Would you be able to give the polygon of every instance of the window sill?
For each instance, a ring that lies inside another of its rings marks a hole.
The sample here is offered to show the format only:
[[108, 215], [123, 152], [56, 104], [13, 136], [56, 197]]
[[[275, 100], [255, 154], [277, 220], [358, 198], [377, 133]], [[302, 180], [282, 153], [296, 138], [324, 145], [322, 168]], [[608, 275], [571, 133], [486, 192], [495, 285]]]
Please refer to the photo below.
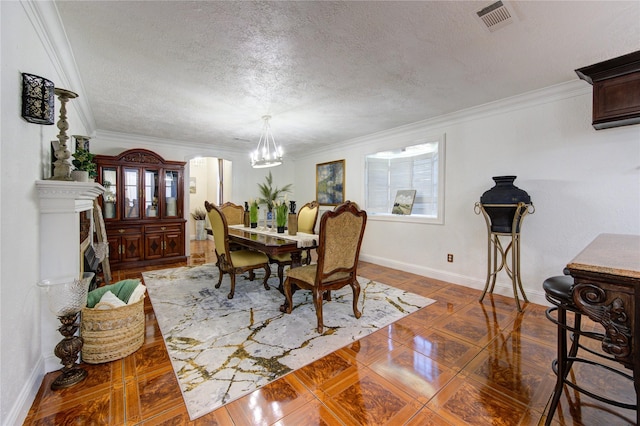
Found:
[[436, 225], [440, 225], [444, 224], [443, 218], [438, 218], [421, 215], [401, 215], [385, 213], [372, 213], [368, 215], [367, 221], [378, 221], [411, 223], [432, 224]]

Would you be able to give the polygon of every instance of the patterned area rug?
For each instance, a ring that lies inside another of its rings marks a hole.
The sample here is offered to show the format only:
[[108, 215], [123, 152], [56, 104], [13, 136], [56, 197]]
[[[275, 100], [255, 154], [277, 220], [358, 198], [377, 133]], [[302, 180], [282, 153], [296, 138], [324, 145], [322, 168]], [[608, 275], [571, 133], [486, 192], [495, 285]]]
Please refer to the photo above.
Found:
[[290, 372], [302, 367], [415, 311], [434, 302], [433, 300], [360, 277], [361, 293], [359, 302], [362, 316], [359, 320], [352, 315], [352, 292], [349, 286], [332, 293], [332, 301], [324, 304], [324, 332], [321, 336], [316, 330], [316, 317], [310, 291], [299, 291], [294, 294], [293, 302], [294, 308], [291, 314], [283, 314], [278, 310], [284, 299], [277, 289], [278, 281], [276, 273], [272, 273], [269, 283], [272, 288], [268, 291], [264, 289], [259, 272], [253, 282], [238, 275], [234, 299], [227, 299], [230, 283], [229, 276], [225, 275], [220, 289], [213, 288], [218, 279], [217, 267], [211, 263], [199, 266], [170, 269], [143, 273], [143, 277], [191, 419], [204, 415]]

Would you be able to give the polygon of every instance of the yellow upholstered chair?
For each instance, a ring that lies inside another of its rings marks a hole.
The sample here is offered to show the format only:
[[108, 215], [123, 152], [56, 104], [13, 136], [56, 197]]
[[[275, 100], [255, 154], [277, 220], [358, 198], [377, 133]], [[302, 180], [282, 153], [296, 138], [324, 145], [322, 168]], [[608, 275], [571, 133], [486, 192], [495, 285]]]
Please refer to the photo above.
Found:
[[244, 208], [241, 206], [230, 202], [226, 202], [219, 207], [220, 210], [225, 217], [228, 225], [240, 225], [244, 223]]
[[301, 232], [310, 234], [314, 234], [316, 224], [319, 210], [319, 205], [317, 201], [313, 201], [304, 205], [299, 209], [297, 217], [298, 232]]
[[312, 290], [317, 319], [317, 329], [318, 333], [323, 333], [323, 313], [322, 306], [324, 293], [350, 284], [353, 292], [353, 310], [356, 318], [360, 318], [361, 314], [357, 307], [360, 289], [357, 279], [357, 267], [362, 240], [366, 224], [367, 216], [366, 212], [358, 209], [355, 204], [348, 201], [331, 211], [325, 212], [320, 220], [318, 255], [317, 263], [289, 269], [284, 284], [284, 289], [286, 300], [285, 306], [287, 314], [292, 312], [292, 287], [296, 286], [301, 289], [307, 289]]
[[226, 272], [230, 275], [231, 283], [230, 293], [226, 296], [230, 299], [234, 297], [236, 274], [248, 271], [252, 272], [256, 269], [262, 268], [266, 271], [263, 283], [265, 289], [269, 290], [270, 288], [267, 282], [271, 272], [268, 257], [263, 253], [244, 249], [233, 251], [229, 250], [229, 243], [228, 226], [224, 214], [215, 206], [205, 201], [205, 205], [212, 228], [218, 267], [219, 271], [219, 279], [214, 288], [219, 288], [221, 284], [223, 276]]
[[[226, 219], [226, 221], [228, 226], [233, 225], [240, 225], [244, 224], [244, 209], [242, 206], [229, 202], [227, 202], [218, 207]], [[244, 249], [244, 247], [238, 244], [230, 243], [229, 247], [231, 251], [234, 251]], [[253, 282], [254, 275], [253, 272], [250, 272], [250, 278]]]
[[[319, 205], [317, 201], [312, 201], [302, 206], [299, 210], [297, 216], [297, 230], [302, 233], [313, 234], [315, 229], [319, 210]], [[284, 267], [292, 264], [291, 254], [287, 253], [270, 257], [270, 262], [278, 265], [278, 275], [281, 289], [283, 284]], [[310, 249], [307, 249], [302, 252], [302, 263], [307, 265], [311, 262]]]

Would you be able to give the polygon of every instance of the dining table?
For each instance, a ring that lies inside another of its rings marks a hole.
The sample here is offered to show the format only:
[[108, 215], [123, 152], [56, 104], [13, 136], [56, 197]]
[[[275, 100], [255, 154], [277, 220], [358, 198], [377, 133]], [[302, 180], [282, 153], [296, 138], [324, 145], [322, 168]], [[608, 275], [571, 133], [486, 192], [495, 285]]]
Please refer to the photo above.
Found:
[[[262, 252], [271, 257], [277, 255], [289, 253], [292, 261], [291, 268], [302, 266], [302, 251], [309, 249], [313, 249], [318, 247], [319, 237], [317, 234], [310, 234], [298, 232], [294, 235], [290, 235], [286, 230], [285, 233], [278, 233], [274, 228], [266, 227], [250, 228], [243, 225], [230, 225], [228, 228], [229, 241], [250, 249]], [[284, 289], [279, 285], [278, 290], [284, 294]]]

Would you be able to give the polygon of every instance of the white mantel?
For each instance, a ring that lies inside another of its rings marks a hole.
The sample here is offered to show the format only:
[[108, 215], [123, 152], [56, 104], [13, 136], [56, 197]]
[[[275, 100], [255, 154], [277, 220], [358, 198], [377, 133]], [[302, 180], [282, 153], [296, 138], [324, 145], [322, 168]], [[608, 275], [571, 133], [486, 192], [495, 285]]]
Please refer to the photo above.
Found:
[[36, 181], [40, 205], [40, 279], [63, 278], [69, 276], [78, 276], [80, 269], [80, 242], [79, 213], [84, 212], [91, 218], [94, 200], [106, 190], [99, 184], [92, 182], [82, 182], [46, 180]]
[[93, 205], [93, 200], [105, 191], [104, 187], [94, 182], [57, 181], [55, 180], [43, 180], [35, 182], [40, 200], [40, 213], [72, 213], [92, 209]]
[[[80, 273], [82, 260], [80, 248], [80, 214], [87, 214], [92, 221], [93, 201], [106, 190], [99, 184], [92, 182], [58, 181], [54, 180], [41, 180], [36, 182], [40, 207], [40, 280], [51, 279], [78, 278]], [[42, 311], [42, 345], [45, 361], [45, 368], [47, 372], [56, 370], [60, 368], [59, 360], [53, 353], [53, 349], [62, 336], [56, 330], [59, 325], [58, 321], [48, 309], [47, 296], [43, 292], [41, 301]]]

